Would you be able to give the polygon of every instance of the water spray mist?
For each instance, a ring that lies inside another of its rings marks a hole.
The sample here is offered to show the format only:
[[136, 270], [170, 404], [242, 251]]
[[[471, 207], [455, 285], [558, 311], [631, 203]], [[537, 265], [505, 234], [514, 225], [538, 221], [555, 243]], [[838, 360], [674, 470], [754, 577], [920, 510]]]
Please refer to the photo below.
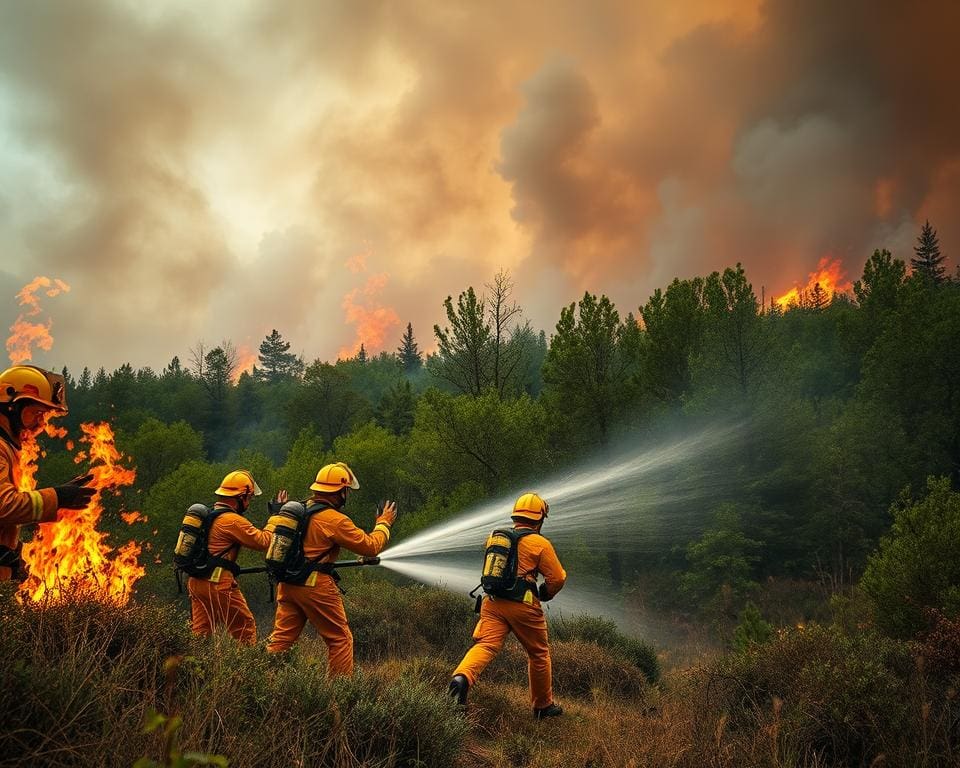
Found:
[[[598, 462], [522, 490], [535, 490], [551, 505], [544, 531], [562, 556], [576, 552], [591, 553], [595, 559], [607, 552], [656, 555], [697, 532], [730, 481], [711, 469], [710, 457], [727, 447], [738, 430], [734, 427], [712, 427], [693, 435], [657, 446], [647, 447], [605, 463]], [[381, 565], [417, 581], [465, 593], [478, 584], [484, 541], [492, 528], [512, 525], [509, 518], [516, 493], [480, 505], [446, 521], [418, 533], [381, 553]], [[548, 611], [570, 615], [581, 613], [606, 616], [625, 626], [621, 597], [612, 591], [605, 574], [572, 571], [568, 566], [568, 583], [555, 603], [545, 604]]]

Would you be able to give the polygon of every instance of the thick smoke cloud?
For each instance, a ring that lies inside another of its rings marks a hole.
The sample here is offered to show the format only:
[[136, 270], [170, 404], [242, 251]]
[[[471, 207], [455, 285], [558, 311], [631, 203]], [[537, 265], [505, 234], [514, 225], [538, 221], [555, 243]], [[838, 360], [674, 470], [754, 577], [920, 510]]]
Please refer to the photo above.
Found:
[[[907, 259], [921, 221], [929, 216], [953, 265], [960, 245], [960, 103], [956, 99], [960, 69], [942, 61], [960, 21], [960, 6], [945, 0], [926, 4], [768, 0], [668, 4], [615, 2], [454, 5], [373, 2], [258, 2], [220, 7], [183, 3], [156, 8], [121, 1], [9, 3], [0, 26], [0, 205], [0, 292], [9, 297], [38, 273], [66, 280], [74, 290], [49, 302], [56, 345], [36, 361], [53, 365], [162, 365], [200, 339], [252, 347], [276, 327], [309, 359], [355, 346], [361, 311], [393, 310], [400, 321], [383, 344], [392, 349], [409, 320], [428, 349], [444, 296], [487, 282], [500, 267], [512, 270], [523, 307], [536, 325], [551, 330], [561, 307], [588, 290], [610, 294], [625, 314], [673, 277], [700, 274], [741, 260], [758, 290], [784, 291], [828, 254], [842, 259], [852, 280], [872, 248], [885, 246]], [[368, 280], [383, 273], [383, 287], [345, 317], [344, 296], [363, 296]], [[370, 272], [360, 275], [347, 265], [363, 253]], [[11, 300], [0, 312], [6, 326], [17, 309]]]

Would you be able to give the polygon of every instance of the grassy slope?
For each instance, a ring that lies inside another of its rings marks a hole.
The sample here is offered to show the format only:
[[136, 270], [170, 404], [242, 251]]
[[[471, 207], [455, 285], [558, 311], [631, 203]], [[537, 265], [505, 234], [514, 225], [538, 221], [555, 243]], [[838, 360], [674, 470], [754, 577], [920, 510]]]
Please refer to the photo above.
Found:
[[81, 603], [43, 609], [21, 607], [8, 598], [0, 601], [0, 652], [7, 661], [0, 672], [0, 704], [6, 726], [0, 731], [0, 765], [131, 765], [141, 756], [164, 759], [162, 735], [142, 731], [150, 709], [182, 715], [183, 724], [174, 739], [182, 748], [227, 755], [231, 766], [497, 766], [773, 766], [872, 765], [883, 754], [887, 765], [955, 765], [959, 757], [955, 656], [945, 655], [937, 669], [918, 664], [910, 647], [867, 633], [815, 627], [784, 634], [767, 646], [711, 660], [698, 668], [672, 671], [652, 686], [636, 662], [652, 671], [647, 653], [594, 621], [563, 628], [553, 642], [556, 693], [567, 711], [563, 717], [537, 724], [530, 715], [523, 652], [512, 639], [476, 687], [466, 713], [456, 711], [443, 694], [449, 674], [467, 644], [473, 617], [460, 599], [432, 590], [359, 583], [351, 590], [349, 611], [356, 640], [359, 674], [331, 685], [326, 680], [323, 644], [307, 636], [288, 660], [269, 659], [260, 647], [244, 650], [225, 637], [199, 642], [187, 634], [183, 613], [168, 604], [133, 605], [120, 609]]

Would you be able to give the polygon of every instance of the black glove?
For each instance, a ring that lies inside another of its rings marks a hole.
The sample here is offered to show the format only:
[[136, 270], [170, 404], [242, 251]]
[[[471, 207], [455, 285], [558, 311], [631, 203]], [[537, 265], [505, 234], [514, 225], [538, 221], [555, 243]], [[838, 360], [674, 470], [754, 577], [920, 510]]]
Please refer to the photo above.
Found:
[[89, 474], [74, 479], [63, 485], [55, 487], [59, 509], [82, 509], [86, 507], [97, 490], [85, 486], [94, 477]]
[[546, 583], [541, 583], [538, 587], [538, 596], [541, 601], [546, 602], [553, 598], [549, 594]]

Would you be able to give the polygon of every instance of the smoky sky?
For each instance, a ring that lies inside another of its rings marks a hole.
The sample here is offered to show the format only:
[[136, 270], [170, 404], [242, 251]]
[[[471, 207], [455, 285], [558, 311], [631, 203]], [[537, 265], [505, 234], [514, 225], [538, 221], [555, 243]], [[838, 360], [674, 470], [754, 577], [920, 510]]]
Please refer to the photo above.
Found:
[[43, 301], [56, 343], [34, 361], [54, 367], [162, 366], [200, 341], [252, 349], [275, 327], [308, 359], [330, 359], [366, 340], [372, 351], [395, 348], [408, 321], [428, 350], [447, 295], [490, 282], [499, 269], [509, 270], [528, 320], [551, 331], [562, 307], [588, 291], [609, 294], [625, 315], [670, 281], [742, 262], [758, 293], [786, 292], [825, 256], [840, 259], [852, 281], [873, 249], [884, 246], [906, 260], [924, 219], [933, 222], [952, 268], [960, 242], [960, 81], [960, 69], [950, 60], [960, 7], [952, 2], [637, 2], [448, 3], [318, 2], [147, 5], [130, 2], [3, 2], [0, 6], [0, 282], [4, 328], [17, 317], [16, 291], [38, 274], [63, 279], [73, 290]]

